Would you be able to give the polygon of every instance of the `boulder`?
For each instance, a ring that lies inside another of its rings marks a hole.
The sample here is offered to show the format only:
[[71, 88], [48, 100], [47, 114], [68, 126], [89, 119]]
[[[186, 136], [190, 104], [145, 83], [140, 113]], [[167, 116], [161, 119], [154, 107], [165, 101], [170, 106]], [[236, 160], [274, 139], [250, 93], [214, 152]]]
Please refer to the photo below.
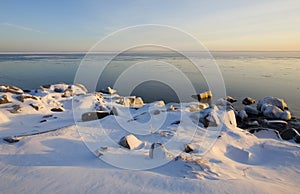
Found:
[[4, 104], [9, 103], [11, 102], [9, 101], [7, 95], [2, 95], [0, 98], [0, 104]]
[[126, 107], [136, 107], [138, 108], [143, 106], [144, 104], [142, 98], [138, 97], [137, 99], [135, 96], [131, 96], [127, 97], [120, 97], [119, 101], [117, 103], [122, 105]]
[[248, 117], [248, 115], [245, 110], [241, 110], [239, 113], [239, 117], [243, 120], [246, 120]]
[[245, 105], [244, 110], [245, 110], [247, 114], [252, 115], [258, 115], [259, 113], [260, 112], [256, 109], [248, 105]]
[[105, 89], [100, 90], [100, 92], [107, 94], [116, 94], [114, 93], [118, 92], [110, 87], [108, 87]]
[[8, 85], [4, 84], [0, 84], [0, 92], [7, 92], [15, 94], [23, 94], [24, 92], [23, 90], [15, 86]]
[[167, 151], [163, 144], [159, 143], [153, 143], [151, 146], [149, 153], [149, 157], [153, 159], [165, 159], [169, 156], [168, 155]]
[[287, 106], [286, 102], [282, 99], [281, 99], [274, 97], [266, 97], [260, 100], [259, 101], [257, 105], [257, 109], [260, 111], [264, 111], [261, 109], [263, 109], [263, 105], [267, 105], [266, 104], [275, 106], [284, 111], [285, 110], [287, 110]]
[[196, 95], [192, 95], [192, 97], [199, 100], [199, 101], [204, 99], [208, 99], [212, 98], [212, 92], [211, 91], [207, 91]]
[[256, 102], [253, 98], [249, 97], [245, 97], [247, 98], [243, 99], [242, 103], [245, 105], [250, 105], [256, 103]]
[[89, 121], [101, 119], [109, 115], [111, 115], [111, 113], [109, 112], [99, 111], [95, 111], [97, 112], [87, 112], [83, 114], [82, 115], [82, 121]]
[[9, 109], [9, 112], [14, 113], [12, 114], [19, 113], [21, 112], [21, 106], [19, 105], [13, 105], [11, 109]]
[[226, 100], [231, 103], [237, 102], [238, 101], [234, 98], [230, 96], [228, 96], [227, 95]]
[[63, 112], [64, 110], [64, 108], [60, 107], [56, 107], [58, 108], [52, 108], [51, 111], [54, 112]]
[[291, 120], [291, 113], [289, 111], [285, 110], [284, 111], [276, 106], [268, 104], [266, 106], [266, 104], [262, 107], [263, 115], [266, 117], [270, 119], [277, 119], [284, 120], [286, 121]]
[[281, 138], [285, 140], [289, 140], [292, 139], [298, 135], [296, 134], [298, 134], [296, 130], [292, 128], [288, 128], [290, 129], [287, 129], [281, 132], [280, 133]]
[[288, 123], [286, 121], [280, 120], [273, 120], [267, 121], [269, 120], [264, 120], [264, 125], [265, 123], [266, 127], [279, 130], [279, 131], [283, 131], [284, 130], [288, 127]]
[[141, 141], [133, 135], [131, 134], [126, 136], [125, 136], [120, 139], [119, 144], [120, 145], [123, 147], [133, 150], [132, 149], [138, 148], [141, 144], [142, 146], [142, 141]]
[[23, 94], [15, 97], [17, 98], [16, 99], [22, 102], [26, 101], [24, 100], [27, 99], [39, 100], [39, 97], [27, 94]]

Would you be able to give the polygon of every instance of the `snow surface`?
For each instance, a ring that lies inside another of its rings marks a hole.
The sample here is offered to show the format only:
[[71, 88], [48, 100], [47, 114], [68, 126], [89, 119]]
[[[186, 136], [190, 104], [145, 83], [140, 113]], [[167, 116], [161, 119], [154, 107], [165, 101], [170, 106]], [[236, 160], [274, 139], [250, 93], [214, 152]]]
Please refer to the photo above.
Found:
[[[195, 102], [175, 105], [176, 109], [169, 110], [163, 102], [157, 102], [146, 104], [140, 109], [129, 109], [118, 103], [120, 97], [116, 94], [86, 94], [84, 90], [77, 87], [77, 96], [62, 97], [62, 93], [53, 91], [56, 87], [66, 91], [66, 85], [54, 85], [47, 89], [32, 91], [32, 95], [40, 97], [38, 100], [26, 99], [22, 103], [15, 98], [20, 94], [5, 93], [12, 102], [0, 105], [0, 193], [297, 193], [300, 188], [300, 145], [278, 139], [272, 131], [262, 131], [255, 135], [236, 127], [234, 111], [224, 113], [217, 107], [200, 110], [200, 115], [210, 111], [210, 119], [214, 120], [217, 126], [212, 125], [207, 128], [197, 124], [198, 120], [196, 107], [203, 107]], [[154, 142], [159, 142], [165, 145], [169, 155], [165, 160], [163, 164], [151, 169], [142, 169], [145, 165], [162, 162], [149, 157], [150, 146]], [[118, 112], [118, 116], [111, 115], [99, 120], [87, 122], [82, 122], [80, 117], [82, 113], [96, 110], [100, 107]], [[123, 136], [133, 134], [144, 143], [134, 150], [128, 150], [119, 146], [118, 142]], [[2, 137], [37, 133], [51, 130], [61, 128], [52, 132], [23, 137], [19, 142], [11, 144], [4, 141]], [[189, 153], [181, 153], [184, 149], [182, 144], [186, 142], [196, 145], [194, 151]], [[19, 113], [11, 113], [12, 106], [17, 104], [22, 107]], [[52, 112], [51, 108], [63, 107], [65, 112]], [[141, 170], [135, 170], [121, 169], [131, 165]], [[30, 104], [36, 104], [42, 108], [35, 110]], [[176, 143], [168, 145], [170, 141], [175, 139]], [[124, 127], [130, 131], [122, 130]]]

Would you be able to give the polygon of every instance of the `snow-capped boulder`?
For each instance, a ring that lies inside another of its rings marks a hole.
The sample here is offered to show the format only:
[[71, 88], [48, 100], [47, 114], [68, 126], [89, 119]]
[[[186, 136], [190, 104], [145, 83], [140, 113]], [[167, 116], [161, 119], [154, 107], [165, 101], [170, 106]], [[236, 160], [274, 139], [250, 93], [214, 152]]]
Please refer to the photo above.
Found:
[[123, 105], [125, 107], [131, 107], [138, 108], [144, 105], [142, 98], [138, 97], [137, 99], [135, 96], [131, 96], [127, 97], [120, 97], [119, 101], [117, 101], [117, 103]]
[[153, 159], [164, 159], [168, 157], [168, 154], [166, 149], [163, 144], [159, 143], [153, 143], [151, 146], [149, 153], [149, 157]]
[[142, 146], [142, 141], [141, 141], [133, 135], [131, 134], [126, 136], [125, 136], [120, 139], [119, 144], [120, 145], [124, 147], [133, 150], [131, 149], [135, 149], [138, 148], [141, 144]]
[[11, 102], [9, 101], [7, 95], [2, 95], [0, 98], [0, 104], [4, 104], [9, 103]]
[[247, 98], [243, 99], [242, 103], [245, 105], [250, 105], [256, 103], [255, 99], [254, 99], [250, 97], [245, 97]]
[[23, 94], [24, 92], [23, 90], [15, 86], [8, 85], [4, 84], [0, 84], [0, 92], [8, 92], [14, 94]]
[[112, 87], [108, 87], [99, 91], [106, 94], [114, 94], [118, 92], [116, 90], [111, 88]]
[[269, 120], [264, 120], [264, 122], [266, 126], [266, 127], [279, 130], [281, 131], [287, 128], [288, 127], [288, 123], [286, 121], [280, 120], [273, 120], [267, 121]]
[[266, 97], [260, 100], [259, 101], [257, 105], [257, 109], [260, 111], [264, 111], [262, 110], [264, 105], [266, 105], [266, 104], [275, 106], [281, 109], [281, 110], [285, 110], [287, 109], [287, 105], [285, 101], [282, 99], [281, 99], [274, 97]]
[[274, 119], [289, 120], [291, 120], [291, 113], [289, 111], [285, 110], [284, 111], [278, 107], [273, 105], [267, 104], [266, 104], [262, 106], [263, 115], [267, 117], [267, 118]]

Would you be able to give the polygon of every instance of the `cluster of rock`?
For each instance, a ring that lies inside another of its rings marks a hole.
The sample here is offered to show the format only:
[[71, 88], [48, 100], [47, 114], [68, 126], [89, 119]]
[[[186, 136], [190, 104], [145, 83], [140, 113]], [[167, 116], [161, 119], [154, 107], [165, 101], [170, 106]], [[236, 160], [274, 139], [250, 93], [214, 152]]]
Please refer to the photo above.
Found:
[[56, 112], [61, 112], [65, 111], [61, 102], [62, 99], [72, 97], [72, 96], [86, 94], [87, 90], [83, 85], [79, 84], [74, 84], [70, 85], [63, 83], [59, 83], [61, 84], [45, 85], [41, 86], [39, 89], [31, 90], [23, 90], [17, 87], [3, 84], [0, 85], [0, 103], [1, 107], [5, 109], [11, 113], [16, 114], [24, 112], [25, 113], [32, 113], [32, 111], [42, 111], [43, 113]]
[[256, 100], [249, 97], [245, 98], [242, 102], [244, 106], [242, 110], [237, 111], [234, 107], [232, 101], [228, 100], [233, 97], [229, 97], [227, 100], [229, 104], [230, 108], [234, 110], [236, 115], [238, 126], [239, 127], [248, 131], [255, 134], [264, 131], [268, 131], [276, 134], [279, 139], [289, 140], [293, 140], [298, 143], [300, 143], [300, 134], [299, 136], [300, 128], [300, 122], [296, 118], [292, 117], [291, 113], [288, 109], [287, 103], [282, 99], [274, 97], [267, 97], [260, 99], [256, 104]]

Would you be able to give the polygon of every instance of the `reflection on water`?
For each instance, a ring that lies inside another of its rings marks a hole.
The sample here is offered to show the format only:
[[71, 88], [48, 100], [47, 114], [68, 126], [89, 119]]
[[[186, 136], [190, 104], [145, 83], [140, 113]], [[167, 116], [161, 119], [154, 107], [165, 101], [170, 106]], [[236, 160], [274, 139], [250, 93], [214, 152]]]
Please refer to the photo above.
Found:
[[[235, 97], [241, 101], [244, 97], [249, 96], [258, 99], [268, 96], [275, 96], [286, 99], [287, 102], [292, 112], [300, 116], [300, 57], [300, 52], [212, 52], [220, 68], [223, 75], [228, 95]], [[43, 84], [58, 82], [72, 83], [78, 67], [84, 56], [83, 54], [0, 54], [0, 83], [15, 85], [25, 89], [36, 88]], [[97, 89], [103, 88], [107, 86], [112, 86], [120, 74], [129, 67], [139, 62], [147, 60], [153, 60], [162, 61], [171, 64], [183, 72], [191, 81], [198, 92], [204, 91], [208, 89], [207, 84], [201, 73], [187, 60], [179, 54], [167, 52], [128, 52], [120, 55], [110, 62], [105, 70], [99, 77]], [[146, 82], [135, 88], [132, 94], [145, 97], [147, 101], [158, 100], [173, 101], [178, 99], [174, 96], [174, 92], [164, 84], [157, 82]], [[171, 76], [172, 70], [164, 67], [159, 63], [153, 62], [152, 67], [153, 73], [157, 73], [163, 76]], [[88, 60], [99, 61], [100, 64], [108, 63], [109, 56], [113, 53], [101, 53], [94, 56]], [[180, 81], [180, 76], [176, 81]]]

